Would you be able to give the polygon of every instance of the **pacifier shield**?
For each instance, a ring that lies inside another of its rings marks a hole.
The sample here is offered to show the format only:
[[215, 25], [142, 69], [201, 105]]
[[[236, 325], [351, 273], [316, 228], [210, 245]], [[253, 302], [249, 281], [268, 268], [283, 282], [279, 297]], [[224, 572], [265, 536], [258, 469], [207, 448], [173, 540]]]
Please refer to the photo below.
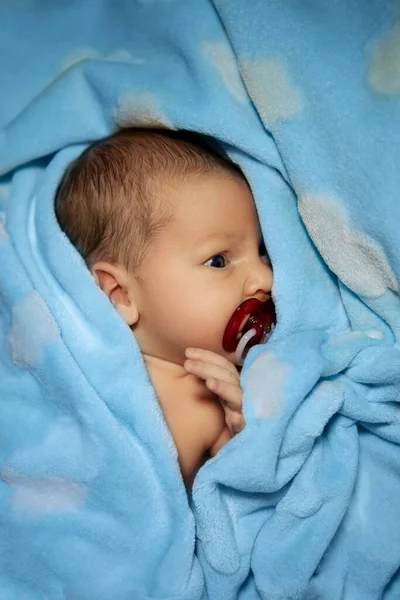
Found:
[[232, 352], [236, 350], [241, 338], [251, 330], [255, 330], [246, 347], [247, 349], [266, 340], [276, 322], [276, 317], [274, 304], [271, 298], [264, 302], [255, 298], [251, 298], [241, 303], [232, 315], [227, 325], [224, 333], [222, 345], [225, 351]]

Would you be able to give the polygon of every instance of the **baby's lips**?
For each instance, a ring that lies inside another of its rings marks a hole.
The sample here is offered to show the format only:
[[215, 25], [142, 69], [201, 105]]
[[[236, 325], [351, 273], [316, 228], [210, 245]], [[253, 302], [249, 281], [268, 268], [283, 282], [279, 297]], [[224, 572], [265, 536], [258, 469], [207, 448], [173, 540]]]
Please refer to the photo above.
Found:
[[[274, 304], [271, 298], [264, 302], [255, 298], [251, 298], [241, 303], [232, 315], [226, 327], [223, 338], [223, 347], [225, 351], [230, 352], [236, 351], [240, 339], [250, 330], [254, 330], [254, 333], [246, 345], [246, 349], [259, 343], [263, 343], [275, 324], [276, 318]], [[242, 331], [239, 330], [243, 324]]]

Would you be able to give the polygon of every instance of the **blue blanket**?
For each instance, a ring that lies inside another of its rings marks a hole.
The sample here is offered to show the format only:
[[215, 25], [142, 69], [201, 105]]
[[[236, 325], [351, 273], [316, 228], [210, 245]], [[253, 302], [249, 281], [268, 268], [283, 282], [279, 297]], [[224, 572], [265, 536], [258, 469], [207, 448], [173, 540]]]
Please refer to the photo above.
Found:
[[[400, 236], [400, 4], [394, 0], [307, 0], [93, 0], [62, 2], [46, 0], [1, 0], [0, 7], [0, 594], [1, 600], [340, 600], [400, 599]], [[58, 228], [53, 209], [54, 192], [67, 164], [91, 142], [127, 125], [195, 130], [214, 136], [243, 170], [252, 187], [274, 272], [274, 293], [278, 322], [269, 343], [251, 349], [241, 374], [247, 427], [200, 470], [188, 499], [179, 471], [176, 452], [134, 338], [92, 279], [79, 255]]]

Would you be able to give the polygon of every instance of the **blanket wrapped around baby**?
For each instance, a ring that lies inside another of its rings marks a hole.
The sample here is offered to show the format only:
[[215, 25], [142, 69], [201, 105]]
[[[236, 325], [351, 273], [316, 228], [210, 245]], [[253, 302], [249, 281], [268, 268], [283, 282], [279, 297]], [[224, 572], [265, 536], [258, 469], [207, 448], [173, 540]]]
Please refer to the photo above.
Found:
[[[400, 3], [395, 0], [307, 0], [74, 0], [1, 0], [0, 13], [0, 600], [339, 600], [400, 599], [400, 201]], [[130, 126], [193, 130], [214, 137], [244, 172], [252, 188], [273, 267], [277, 326], [269, 342], [250, 351], [241, 374], [247, 427], [200, 469], [189, 499], [179, 471], [176, 451], [133, 335], [92, 279], [80, 256], [59, 228], [54, 213], [54, 195], [66, 165], [93, 141]]]

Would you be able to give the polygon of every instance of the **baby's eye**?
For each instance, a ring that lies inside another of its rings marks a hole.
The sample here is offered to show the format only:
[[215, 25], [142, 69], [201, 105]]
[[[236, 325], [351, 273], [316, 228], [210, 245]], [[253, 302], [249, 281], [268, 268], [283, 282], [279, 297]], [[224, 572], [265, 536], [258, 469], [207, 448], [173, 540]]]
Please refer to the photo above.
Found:
[[226, 257], [222, 254], [218, 254], [208, 259], [204, 264], [204, 265], [219, 269], [224, 268], [226, 265]]

